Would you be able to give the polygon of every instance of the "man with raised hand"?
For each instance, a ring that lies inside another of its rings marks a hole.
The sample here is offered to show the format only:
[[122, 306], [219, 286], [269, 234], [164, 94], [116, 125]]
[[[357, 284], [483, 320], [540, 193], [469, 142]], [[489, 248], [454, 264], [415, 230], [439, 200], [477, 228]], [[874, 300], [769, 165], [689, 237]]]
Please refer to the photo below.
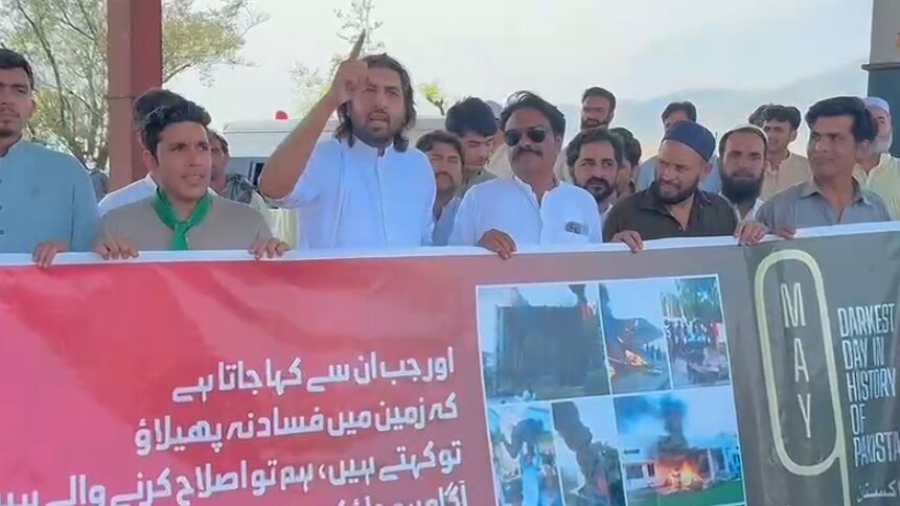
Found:
[[[299, 210], [301, 235], [299, 241], [300, 249], [347, 248], [405, 248], [431, 244], [433, 221], [433, 211], [436, 189], [433, 172], [426, 156], [416, 149], [410, 149], [406, 132], [414, 123], [416, 116], [410, 75], [401, 64], [386, 54], [359, 57], [365, 36], [364, 32], [357, 41], [348, 59], [340, 64], [330, 88], [295, 129], [278, 147], [267, 162], [259, 183], [260, 192], [281, 207]], [[341, 121], [333, 139], [320, 140], [324, 128], [335, 110]]]

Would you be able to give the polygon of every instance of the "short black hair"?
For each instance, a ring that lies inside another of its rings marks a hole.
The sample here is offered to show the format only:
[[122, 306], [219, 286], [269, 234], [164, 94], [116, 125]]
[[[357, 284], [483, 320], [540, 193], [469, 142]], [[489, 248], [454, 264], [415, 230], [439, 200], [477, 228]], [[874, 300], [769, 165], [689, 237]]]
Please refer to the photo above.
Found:
[[792, 130], [799, 130], [801, 123], [801, 113], [798, 108], [791, 106], [786, 106], [773, 104], [765, 107], [762, 113], [762, 122], [770, 121], [785, 122], [790, 124]]
[[728, 131], [720, 138], [718, 146], [718, 153], [721, 160], [725, 155], [725, 147], [728, 140], [731, 135], [737, 133], [750, 133], [759, 137], [763, 143], [763, 155], [766, 156], [768, 145], [768, 140], [764, 131], [758, 126], [750, 124], [750, 125], [741, 126]]
[[146, 118], [157, 109], [174, 105], [187, 100], [182, 96], [174, 92], [160, 88], [151, 88], [135, 99], [132, 106], [132, 117], [135, 131], [140, 131]]
[[506, 105], [501, 114], [500, 122], [504, 131], [509, 120], [513, 113], [521, 109], [533, 109], [539, 112], [546, 117], [551, 126], [551, 129], [555, 137], [564, 137], [566, 122], [564, 114], [555, 106], [545, 100], [535, 93], [528, 91], [520, 91], [511, 95], [508, 100]]
[[876, 139], [878, 130], [873, 116], [861, 98], [850, 96], [841, 96], [822, 100], [810, 107], [805, 117], [807, 125], [811, 128], [820, 117], [831, 117], [848, 116], [853, 119], [852, 133], [856, 142], [872, 141]]
[[425, 134], [419, 138], [416, 144], [416, 148], [421, 151], [426, 153], [432, 150], [436, 144], [445, 144], [455, 148], [462, 162], [463, 156], [463, 147], [461, 142], [457, 136], [449, 132], [441, 130], [437, 130]]
[[207, 129], [211, 140], [214, 138], [220, 143], [222, 151], [226, 156], [230, 156], [230, 147], [228, 142], [226, 138], [217, 131], [213, 129]]
[[594, 97], [599, 97], [606, 98], [610, 103], [610, 110], [613, 111], [616, 109], [617, 101], [616, 96], [610, 91], [604, 88], [600, 87], [590, 87], [583, 92], [582, 99], [582, 103], [589, 98]]
[[28, 79], [30, 89], [35, 90], [35, 81], [33, 69], [28, 60], [21, 54], [7, 48], [0, 48], [0, 69], [6, 70], [21, 69], [24, 71]]
[[470, 132], [487, 137], [497, 134], [497, 122], [493, 112], [487, 103], [477, 97], [466, 97], [449, 108], [446, 113], [445, 122], [445, 130], [461, 137]]
[[757, 126], [762, 127], [764, 123], [764, 117], [765, 111], [769, 106], [775, 105], [770, 103], [761, 105], [755, 109], [753, 113], [748, 117], [748, 123]]
[[145, 118], [141, 130], [141, 137], [144, 148], [156, 157], [156, 153], [163, 131], [171, 125], [186, 122], [198, 123], [206, 129], [211, 121], [210, 115], [204, 108], [195, 103], [188, 100], [168, 106], [161, 107], [155, 110]]
[[609, 131], [607, 128], [600, 127], [585, 130], [578, 133], [570, 142], [566, 148], [566, 158], [567, 164], [570, 169], [574, 169], [576, 163], [578, 159], [583, 146], [594, 143], [610, 143], [614, 150], [614, 156], [618, 167], [623, 165], [624, 147], [621, 137]]
[[689, 101], [676, 101], [668, 104], [661, 115], [661, 119], [664, 121], [667, 119], [673, 114], [680, 111], [685, 113], [690, 121], [695, 122], [697, 121], [697, 110], [695, 105]]
[[622, 141], [624, 149], [624, 159], [628, 160], [632, 167], [636, 168], [640, 166], [642, 155], [642, 147], [640, 143], [635, 137], [631, 131], [623, 127], [610, 128], [610, 132], [620, 137]]
[[[415, 105], [414, 92], [410, 73], [399, 61], [385, 53], [365, 56], [362, 60], [367, 64], [368, 68], [377, 68], [390, 70], [396, 72], [400, 76], [401, 91], [404, 101], [405, 110], [403, 126], [394, 137], [393, 146], [396, 151], [403, 152], [409, 147], [409, 140], [406, 132], [415, 126], [417, 115]], [[350, 101], [339, 107], [337, 112], [340, 122], [334, 133], [335, 137], [341, 139], [346, 138], [348, 145], [352, 146], [354, 142], [353, 132], [354, 126], [350, 117]]]

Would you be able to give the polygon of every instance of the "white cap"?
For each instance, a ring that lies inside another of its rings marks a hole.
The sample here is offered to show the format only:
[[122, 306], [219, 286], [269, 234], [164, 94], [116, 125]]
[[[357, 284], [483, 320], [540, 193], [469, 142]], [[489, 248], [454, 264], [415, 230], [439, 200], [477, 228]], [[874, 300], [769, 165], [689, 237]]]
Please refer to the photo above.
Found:
[[865, 105], [869, 108], [877, 108], [881, 109], [890, 115], [890, 107], [889, 103], [885, 100], [881, 98], [877, 97], [868, 97], [864, 99]]

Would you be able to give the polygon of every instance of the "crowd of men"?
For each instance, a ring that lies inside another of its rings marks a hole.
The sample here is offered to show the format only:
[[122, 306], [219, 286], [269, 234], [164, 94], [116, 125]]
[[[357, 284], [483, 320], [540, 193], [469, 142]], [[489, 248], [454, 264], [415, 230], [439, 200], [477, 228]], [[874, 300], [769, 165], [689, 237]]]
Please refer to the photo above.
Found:
[[[339, 65], [330, 88], [269, 157], [255, 189], [225, 176], [229, 144], [209, 127], [210, 116], [201, 106], [168, 90], [152, 89], [134, 102], [134, 128], [142, 146], [148, 177], [105, 196], [98, 206], [88, 173], [73, 158], [22, 139], [35, 108], [33, 71], [25, 57], [8, 49], [0, 49], [0, 253], [32, 253], [37, 264], [47, 267], [61, 251], [94, 251], [107, 260], [134, 257], [142, 251], [247, 249], [258, 258], [279, 256], [289, 249], [368, 249], [450, 245], [481, 246], [508, 259], [520, 246], [623, 242], [637, 253], [647, 240], [676, 237], [734, 236], [739, 244], [754, 244], [770, 233], [790, 239], [798, 228], [886, 221], [900, 218], [900, 160], [889, 155], [892, 140], [890, 107], [882, 98], [834, 97], [815, 103], [802, 118], [797, 107], [764, 104], [743, 124], [717, 138], [699, 122], [696, 108], [689, 102], [672, 102], [660, 115], [665, 131], [656, 156], [642, 162], [642, 146], [627, 129], [613, 125], [617, 103], [614, 94], [598, 86], [584, 91], [579, 133], [564, 147], [566, 119], [560, 110], [533, 92], [511, 94], [505, 106], [475, 98], [466, 98], [447, 110], [445, 130], [426, 133], [412, 147], [407, 134], [417, 118], [409, 71], [386, 53], [360, 57], [361, 37], [348, 59]], [[295, 237], [274, 237], [269, 207], [295, 210], [299, 225]], [[810, 132], [806, 158], [790, 151], [804, 118]], [[323, 129], [336, 113], [341, 123], [334, 136], [322, 141]]]

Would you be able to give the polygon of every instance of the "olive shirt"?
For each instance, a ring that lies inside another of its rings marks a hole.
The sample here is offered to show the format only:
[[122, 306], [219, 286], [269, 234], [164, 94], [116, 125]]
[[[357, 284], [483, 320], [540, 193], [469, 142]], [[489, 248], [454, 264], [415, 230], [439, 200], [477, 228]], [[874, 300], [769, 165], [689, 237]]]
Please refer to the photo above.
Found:
[[695, 194], [687, 227], [682, 227], [678, 220], [671, 215], [664, 204], [657, 199], [654, 182], [650, 188], [636, 193], [622, 201], [616, 203], [606, 216], [603, 229], [604, 242], [610, 242], [616, 233], [628, 230], [637, 232], [643, 240], [651, 240], [678, 237], [701, 237], [732, 236], [738, 225], [737, 216], [728, 201], [718, 195], [699, 190]]
[[[190, 250], [246, 250], [258, 241], [272, 238], [271, 230], [260, 213], [249, 206], [214, 195], [209, 211], [204, 220], [189, 230], [187, 236]], [[153, 206], [154, 196], [112, 210], [105, 214], [100, 221], [100, 237], [128, 239], [138, 251], [167, 251], [172, 249], [173, 233], [159, 218]]]

